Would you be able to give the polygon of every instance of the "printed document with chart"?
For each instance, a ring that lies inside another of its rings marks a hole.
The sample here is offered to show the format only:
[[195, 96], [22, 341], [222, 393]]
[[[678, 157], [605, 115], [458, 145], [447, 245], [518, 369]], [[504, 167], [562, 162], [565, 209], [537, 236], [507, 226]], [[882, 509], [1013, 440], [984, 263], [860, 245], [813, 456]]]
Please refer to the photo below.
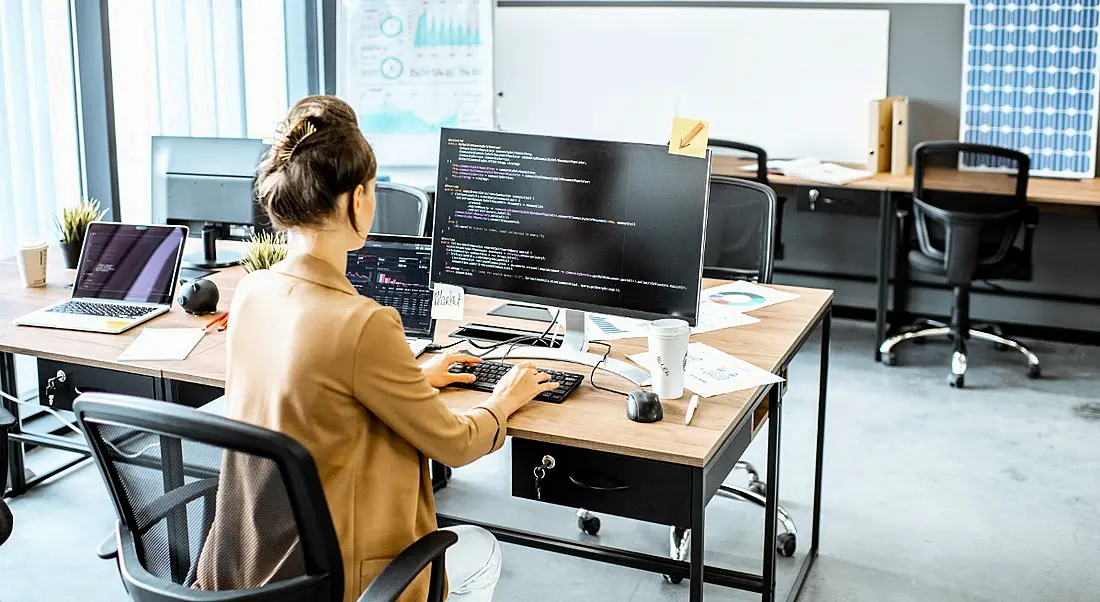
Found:
[[340, 29], [337, 94], [347, 100], [357, 112], [361, 128], [378, 155], [387, 165], [434, 166], [437, 160], [440, 128], [492, 129], [493, 125], [493, 0], [343, 0]]

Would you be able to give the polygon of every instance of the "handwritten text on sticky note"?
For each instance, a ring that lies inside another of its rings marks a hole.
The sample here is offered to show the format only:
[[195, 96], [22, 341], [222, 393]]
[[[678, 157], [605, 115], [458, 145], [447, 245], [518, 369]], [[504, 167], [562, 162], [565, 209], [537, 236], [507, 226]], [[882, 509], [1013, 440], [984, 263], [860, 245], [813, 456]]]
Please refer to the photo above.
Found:
[[705, 158], [709, 137], [709, 122], [686, 118], [676, 117], [673, 122], [668, 153], [701, 158]]
[[433, 298], [431, 312], [431, 318], [439, 320], [462, 320], [464, 311], [464, 290], [460, 287], [446, 284], [434, 283]]

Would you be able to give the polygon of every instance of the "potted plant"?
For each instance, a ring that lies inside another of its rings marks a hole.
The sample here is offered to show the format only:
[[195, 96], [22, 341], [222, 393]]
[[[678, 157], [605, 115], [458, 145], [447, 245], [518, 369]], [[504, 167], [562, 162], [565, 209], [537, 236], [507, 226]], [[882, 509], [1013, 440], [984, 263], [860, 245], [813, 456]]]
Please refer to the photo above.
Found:
[[285, 232], [272, 232], [266, 231], [253, 236], [248, 243], [239, 264], [248, 272], [266, 269], [286, 258], [288, 250], [288, 239]]
[[101, 210], [99, 202], [93, 198], [81, 200], [73, 206], [62, 208], [60, 218], [55, 221], [61, 239], [60, 243], [61, 249], [67, 268], [75, 269], [78, 263], [88, 225], [102, 218], [107, 213], [105, 209]]

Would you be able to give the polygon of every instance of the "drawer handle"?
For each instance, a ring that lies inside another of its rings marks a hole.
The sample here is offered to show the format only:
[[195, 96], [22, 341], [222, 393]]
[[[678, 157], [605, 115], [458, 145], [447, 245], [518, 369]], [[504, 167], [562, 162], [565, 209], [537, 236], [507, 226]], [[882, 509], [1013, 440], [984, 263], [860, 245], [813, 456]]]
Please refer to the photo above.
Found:
[[620, 483], [613, 485], [595, 485], [584, 482], [571, 475], [568, 478], [574, 485], [583, 489], [594, 491], [609, 492], [620, 491], [624, 491], [628, 489], [628, 485]]

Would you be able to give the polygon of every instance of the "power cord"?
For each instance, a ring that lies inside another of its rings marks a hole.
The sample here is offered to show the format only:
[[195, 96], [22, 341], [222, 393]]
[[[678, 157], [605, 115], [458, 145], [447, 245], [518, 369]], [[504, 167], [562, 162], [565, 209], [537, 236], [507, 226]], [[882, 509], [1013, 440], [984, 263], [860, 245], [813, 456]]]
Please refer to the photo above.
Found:
[[618, 390], [598, 385], [595, 380], [595, 375], [596, 371], [607, 359], [613, 347], [608, 343], [601, 341], [590, 341], [590, 344], [600, 345], [605, 347], [605, 352], [601, 358], [592, 368], [589, 378], [589, 382], [592, 387], [596, 389], [624, 396], [628, 396], [629, 394]]
[[[38, 408], [45, 411], [53, 416], [66, 427], [85, 439], [85, 434], [77, 426], [70, 422], [57, 411], [52, 408], [39, 404], [23, 401], [0, 391], [0, 396], [14, 403]], [[160, 443], [154, 443], [147, 446], [134, 453], [128, 453], [123, 451], [117, 447], [109, 440], [105, 438], [102, 440], [119, 455], [128, 459], [134, 459], [143, 455], [147, 452], [160, 447]]]

